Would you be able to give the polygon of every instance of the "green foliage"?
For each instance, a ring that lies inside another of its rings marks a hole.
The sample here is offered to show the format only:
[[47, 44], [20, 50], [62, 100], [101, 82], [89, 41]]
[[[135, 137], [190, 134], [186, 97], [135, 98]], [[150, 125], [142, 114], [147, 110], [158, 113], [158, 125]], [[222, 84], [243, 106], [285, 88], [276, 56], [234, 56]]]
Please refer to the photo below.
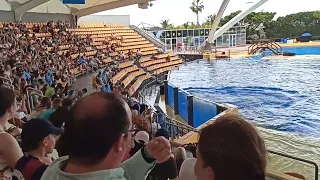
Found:
[[[301, 36], [303, 33], [308, 32], [315, 36], [320, 36], [320, 11], [314, 11], [310, 12], [300, 12], [288, 15], [275, 19], [276, 12], [253, 12], [243, 19], [239, 24], [246, 26], [246, 31], [247, 39], [261, 38], [284, 38], [288, 37], [292, 38]], [[179, 26], [174, 27], [168, 20], [161, 21], [161, 25], [166, 27], [170, 29], [185, 29], [206, 28], [210, 28], [214, 21], [215, 15], [212, 15], [207, 17], [202, 25], [196, 24], [192, 22], [187, 22]], [[237, 11], [225, 16], [221, 20], [219, 25], [222, 26], [225, 24], [241, 12], [242, 11]], [[193, 3], [200, 3], [200, 0], [194, 0]], [[200, 10], [196, 12], [201, 12]]]
[[161, 20], [160, 23], [163, 29], [173, 29], [174, 27], [174, 25], [169, 23], [169, 19], [164, 19], [166, 20]]
[[320, 20], [320, 11], [315, 11], [313, 14], [314, 17]]
[[204, 8], [203, 1], [199, 0], [193, 0], [192, 2], [192, 6], [191, 4], [190, 8], [192, 11], [193, 12], [196, 14], [197, 18], [197, 25], [199, 25], [199, 13], [201, 13]]

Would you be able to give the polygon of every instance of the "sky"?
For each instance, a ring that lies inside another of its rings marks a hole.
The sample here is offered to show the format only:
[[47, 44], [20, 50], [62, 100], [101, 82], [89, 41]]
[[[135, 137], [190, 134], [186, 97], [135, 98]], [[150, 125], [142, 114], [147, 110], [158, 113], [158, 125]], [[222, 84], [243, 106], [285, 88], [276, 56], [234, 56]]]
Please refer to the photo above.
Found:
[[[136, 5], [128, 6], [98, 13], [96, 15], [130, 15], [130, 23], [134, 25], [138, 25], [142, 22], [157, 26], [159, 26], [161, 20], [169, 19], [169, 22], [175, 25], [180, 25], [186, 22], [196, 22], [196, 16], [190, 9], [191, 4], [192, 0], [157, 0], [152, 2], [153, 6], [146, 9], [141, 9]], [[293, 13], [304, 11], [309, 11], [320, 10], [320, 0], [269, 0], [259, 8], [255, 11], [269, 11], [278, 13], [276, 16], [282, 16]], [[203, 22], [206, 17], [213, 14], [217, 13], [223, 0], [203, 0], [204, 7], [205, 7], [203, 11], [200, 15], [200, 22]], [[238, 10], [245, 10], [248, 6], [253, 4], [246, 4], [246, 2], [255, 2], [258, 0], [231, 0], [224, 14], [225, 15]]]

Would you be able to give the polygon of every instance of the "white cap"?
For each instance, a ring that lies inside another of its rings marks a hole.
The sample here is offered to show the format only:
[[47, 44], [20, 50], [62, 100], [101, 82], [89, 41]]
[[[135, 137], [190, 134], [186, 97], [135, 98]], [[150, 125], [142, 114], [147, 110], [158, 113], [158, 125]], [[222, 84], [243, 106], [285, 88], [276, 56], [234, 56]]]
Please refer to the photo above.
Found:
[[197, 180], [196, 175], [195, 177], [194, 169], [196, 162], [196, 158], [189, 158], [187, 159], [182, 163], [179, 174], [179, 179], [184, 180]]
[[139, 131], [135, 136], [135, 138], [134, 138], [136, 142], [142, 141], [146, 143], [149, 142], [149, 134], [145, 131]]

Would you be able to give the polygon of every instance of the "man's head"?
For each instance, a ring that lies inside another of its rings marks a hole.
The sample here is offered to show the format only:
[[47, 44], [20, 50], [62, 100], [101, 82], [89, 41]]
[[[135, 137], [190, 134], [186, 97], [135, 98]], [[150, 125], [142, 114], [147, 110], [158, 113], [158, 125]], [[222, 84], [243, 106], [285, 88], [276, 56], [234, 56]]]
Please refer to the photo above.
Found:
[[69, 153], [70, 161], [79, 164], [88, 165], [93, 164], [91, 165], [103, 164], [112, 162], [115, 167], [119, 166], [130, 145], [132, 133], [132, 122], [130, 109], [126, 102], [122, 99], [120, 95], [113, 93], [98, 92], [90, 95], [78, 101], [70, 110], [70, 116], [66, 122], [64, 138], [66, 143], [64, 143]]
[[55, 110], [56, 109], [61, 106], [62, 106], [62, 99], [58, 98], [55, 98], [52, 102], [52, 106]]
[[23, 129], [21, 134], [22, 144], [22, 148], [24, 152], [28, 152], [36, 150], [41, 150], [47, 154], [52, 153], [55, 146], [56, 141], [54, 136], [57, 135], [61, 135], [63, 131], [62, 129], [54, 127], [50, 122], [42, 119], [31, 119], [30, 121], [26, 122]]
[[13, 118], [15, 112], [17, 108], [16, 105], [16, 97], [14, 91], [10, 89], [3, 86], [0, 86], [0, 119], [4, 121], [5, 122], [0, 122], [2, 125], [2, 123], [6, 123], [6, 121], [12, 118]]

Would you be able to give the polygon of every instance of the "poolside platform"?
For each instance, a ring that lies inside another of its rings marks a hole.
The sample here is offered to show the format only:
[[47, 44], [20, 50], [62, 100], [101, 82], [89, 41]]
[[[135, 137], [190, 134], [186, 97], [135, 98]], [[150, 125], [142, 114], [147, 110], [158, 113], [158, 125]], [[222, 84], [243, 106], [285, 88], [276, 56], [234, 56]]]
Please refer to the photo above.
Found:
[[[249, 45], [246, 46], [237, 47], [229, 48], [219, 48], [219, 51], [230, 51], [230, 58], [247, 58], [252, 57], [257, 55], [249, 55], [248, 53], [248, 49]], [[205, 54], [200, 54], [199, 52], [195, 51], [182, 51], [180, 52], [175, 52], [174, 54], [178, 55], [181, 57], [183, 57], [189, 61], [200, 59], [208, 59], [208, 54], [204, 53]], [[320, 48], [320, 41], [315, 41], [317, 42], [305, 42], [299, 43], [301, 42], [285, 44], [279, 43], [280, 46], [285, 47], [304, 47], [319, 46]], [[214, 53], [210, 53], [209, 59], [211, 60], [215, 60], [219, 58], [215, 58], [216, 54]], [[282, 59], [287, 59], [287, 56], [286, 58], [282, 58], [283, 56], [274, 56], [277, 57], [279, 60], [279, 57]]]

